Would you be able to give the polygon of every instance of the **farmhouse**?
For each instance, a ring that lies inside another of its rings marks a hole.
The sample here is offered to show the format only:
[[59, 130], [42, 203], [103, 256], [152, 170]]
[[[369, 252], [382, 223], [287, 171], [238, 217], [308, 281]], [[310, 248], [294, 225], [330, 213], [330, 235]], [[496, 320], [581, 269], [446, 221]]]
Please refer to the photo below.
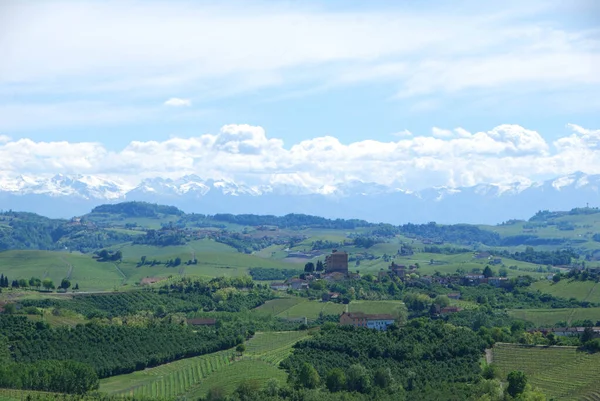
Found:
[[490, 286], [500, 287], [505, 285], [509, 283], [509, 281], [507, 277], [491, 277], [487, 278], [487, 284], [492, 285]]
[[308, 289], [309, 287], [308, 281], [296, 278], [293, 278], [287, 281], [290, 287], [294, 290]]
[[289, 287], [286, 283], [280, 282], [273, 282], [269, 285], [272, 290], [281, 291], [286, 291]]
[[456, 300], [459, 300], [461, 296], [460, 292], [452, 292], [454, 293], [449, 293], [447, 294], [448, 298]]
[[348, 254], [343, 251], [338, 251], [334, 249], [331, 254], [326, 256], [325, 261], [325, 272], [328, 273], [338, 272], [347, 275], [348, 273]]
[[367, 314], [359, 312], [349, 313], [344, 311], [340, 317], [340, 325], [351, 325], [355, 327], [364, 327], [384, 331], [395, 322], [394, 316], [389, 314]]

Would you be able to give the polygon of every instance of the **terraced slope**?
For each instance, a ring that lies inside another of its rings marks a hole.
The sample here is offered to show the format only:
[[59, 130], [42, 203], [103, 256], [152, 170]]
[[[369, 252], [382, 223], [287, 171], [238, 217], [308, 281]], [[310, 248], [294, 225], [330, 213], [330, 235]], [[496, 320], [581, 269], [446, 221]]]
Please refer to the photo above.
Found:
[[576, 347], [559, 347], [525, 346], [514, 344], [497, 344], [493, 350], [493, 363], [498, 366], [500, 374], [504, 377], [512, 370], [519, 370], [525, 372], [529, 378], [530, 383], [552, 398], [563, 400], [600, 400], [600, 354], [591, 354], [577, 351]]

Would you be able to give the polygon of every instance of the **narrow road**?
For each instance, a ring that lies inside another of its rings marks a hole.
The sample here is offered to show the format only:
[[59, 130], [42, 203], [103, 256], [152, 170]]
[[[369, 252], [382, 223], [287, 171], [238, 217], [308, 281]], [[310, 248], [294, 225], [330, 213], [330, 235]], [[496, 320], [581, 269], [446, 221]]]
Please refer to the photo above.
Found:
[[492, 349], [485, 349], [485, 354], [486, 362], [488, 365], [492, 363], [493, 361], [493, 356]]

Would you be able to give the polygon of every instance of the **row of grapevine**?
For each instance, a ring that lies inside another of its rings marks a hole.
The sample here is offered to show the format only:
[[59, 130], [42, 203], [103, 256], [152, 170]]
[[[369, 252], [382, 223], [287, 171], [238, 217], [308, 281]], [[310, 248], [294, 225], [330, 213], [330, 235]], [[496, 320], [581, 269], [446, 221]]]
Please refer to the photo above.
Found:
[[231, 351], [224, 351], [208, 355], [189, 359], [185, 363], [178, 363], [176, 369], [166, 365], [150, 370], [156, 379], [123, 390], [117, 393], [119, 394], [135, 396], [160, 397], [173, 397], [184, 393], [188, 391], [193, 387], [199, 385], [200, 381], [212, 373], [231, 363], [234, 357]]

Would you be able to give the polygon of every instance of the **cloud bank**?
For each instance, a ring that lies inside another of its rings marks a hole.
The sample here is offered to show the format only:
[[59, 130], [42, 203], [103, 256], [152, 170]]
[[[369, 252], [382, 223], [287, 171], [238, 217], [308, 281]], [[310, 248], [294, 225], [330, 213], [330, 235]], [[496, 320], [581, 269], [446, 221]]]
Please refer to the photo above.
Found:
[[312, 138], [286, 147], [281, 139], [268, 136], [262, 127], [246, 125], [225, 125], [218, 133], [186, 138], [175, 137], [164, 141], [133, 141], [119, 151], [109, 151], [103, 144], [95, 142], [36, 142], [29, 139], [12, 140], [4, 136], [0, 142], [0, 158], [3, 162], [1, 176], [8, 177], [23, 175], [73, 174], [96, 175], [115, 179], [135, 185], [145, 178], [158, 176], [176, 178], [193, 173], [205, 179], [227, 179], [250, 185], [284, 185], [297, 186], [312, 191], [356, 180], [381, 184], [393, 188], [413, 190], [442, 185], [451, 187], [470, 186], [482, 183], [499, 183], [528, 182], [581, 171], [590, 174], [600, 174], [600, 130], [591, 130], [570, 123], [566, 128], [564, 135], [549, 144], [538, 132], [516, 125], [503, 124], [488, 131], [471, 133], [461, 128], [450, 130], [434, 127], [433, 136], [413, 135], [400, 137], [390, 142], [366, 140], [346, 144], [331, 136]]

